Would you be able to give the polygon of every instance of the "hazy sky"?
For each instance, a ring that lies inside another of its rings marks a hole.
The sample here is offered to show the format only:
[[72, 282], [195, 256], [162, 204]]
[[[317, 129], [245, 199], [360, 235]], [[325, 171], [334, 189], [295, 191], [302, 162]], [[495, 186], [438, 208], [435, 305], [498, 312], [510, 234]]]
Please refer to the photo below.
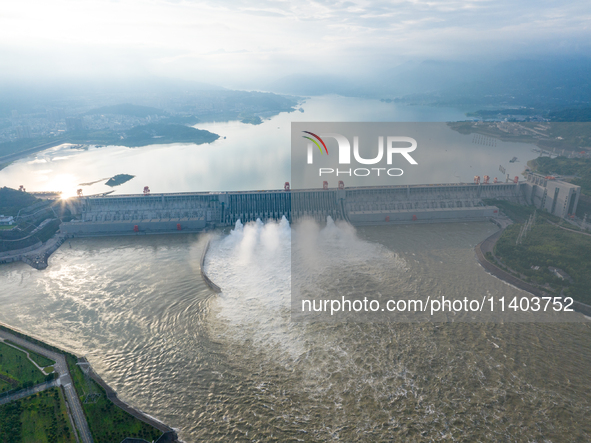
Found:
[[564, 3], [553, 1], [480, 0], [470, 1], [255, 1], [77, 0], [20, 0], [3, 2], [0, 12], [0, 71], [3, 78], [49, 76], [61, 77], [154, 75], [190, 79], [231, 86], [255, 79], [270, 80], [293, 74], [321, 74], [352, 75], [376, 72], [410, 59], [498, 59], [555, 54], [589, 54], [591, 38], [591, 8], [589, 0], [577, 0]]

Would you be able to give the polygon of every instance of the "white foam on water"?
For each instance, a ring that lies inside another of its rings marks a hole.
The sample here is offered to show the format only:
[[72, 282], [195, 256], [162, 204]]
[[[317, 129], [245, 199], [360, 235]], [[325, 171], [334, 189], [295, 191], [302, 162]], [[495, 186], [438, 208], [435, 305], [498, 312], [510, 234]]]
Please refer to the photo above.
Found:
[[267, 346], [272, 343], [283, 343], [282, 349], [292, 355], [303, 352], [289, 335], [293, 326], [289, 322], [291, 250], [291, 230], [288, 222], [284, 217], [281, 221], [263, 224], [260, 220], [243, 225], [239, 220], [229, 235], [213, 240], [206, 258], [205, 267], [208, 276], [222, 288], [222, 293], [212, 301], [212, 310], [217, 319], [227, 324], [230, 330], [226, 335], [239, 340], [250, 340], [262, 346]]
[[[222, 290], [222, 294], [212, 300], [212, 315], [228, 327], [222, 335], [237, 340], [248, 340], [264, 348], [279, 348], [293, 359], [306, 352], [310, 343], [308, 336], [306, 345], [302, 338], [306, 325], [291, 322], [292, 244], [297, 251], [298, 272], [304, 272], [306, 284], [312, 285], [325, 280], [337, 268], [342, 272], [350, 273], [352, 269], [372, 278], [378, 278], [404, 265], [404, 261], [381, 245], [359, 239], [354, 228], [346, 223], [336, 223], [329, 217], [324, 228], [309, 219], [292, 229], [285, 218], [278, 222], [263, 223], [259, 220], [243, 225], [239, 220], [228, 235], [212, 240], [205, 262], [206, 273]], [[330, 285], [336, 283], [329, 278]], [[331, 285], [324, 290], [331, 291]]]
[[301, 289], [306, 287], [312, 293], [320, 291], [326, 294], [338, 294], [337, 287], [346, 281], [346, 285], [352, 287], [358, 284], [362, 285], [370, 279], [380, 281], [396, 272], [405, 270], [406, 262], [395, 253], [378, 243], [372, 243], [359, 238], [354, 227], [348, 223], [340, 221], [336, 223], [328, 216], [326, 226], [321, 228], [313, 220], [306, 220], [298, 224], [294, 234], [294, 241], [292, 242], [294, 263], [292, 269], [294, 275], [292, 281]]

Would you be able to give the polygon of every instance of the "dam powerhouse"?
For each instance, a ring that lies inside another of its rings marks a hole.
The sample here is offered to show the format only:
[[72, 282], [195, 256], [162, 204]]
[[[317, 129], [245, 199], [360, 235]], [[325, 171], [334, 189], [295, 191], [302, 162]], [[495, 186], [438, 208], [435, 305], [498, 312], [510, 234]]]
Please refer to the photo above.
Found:
[[336, 220], [345, 220], [355, 226], [399, 223], [483, 221], [498, 215], [498, 207], [484, 204], [486, 199], [500, 199], [522, 204], [530, 204], [562, 218], [575, 213], [580, 194], [580, 187], [557, 179], [529, 173], [525, 181], [519, 181], [517, 177], [510, 183], [488, 183], [488, 177], [475, 177], [474, 183], [364, 187], [346, 188], [341, 181], [337, 188], [329, 188], [326, 182], [318, 189], [290, 190], [287, 181], [283, 190], [226, 192], [199, 192], [152, 194], [146, 186], [143, 194], [127, 195], [80, 196], [66, 200], [67, 204], [75, 219], [60, 226], [61, 232], [69, 236], [157, 233], [181, 231], [198, 231], [233, 225], [238, 219], [243, 222], [277, 220], [283, 217], [292, 222], [305, 217], [323, 221], [329, 216]]

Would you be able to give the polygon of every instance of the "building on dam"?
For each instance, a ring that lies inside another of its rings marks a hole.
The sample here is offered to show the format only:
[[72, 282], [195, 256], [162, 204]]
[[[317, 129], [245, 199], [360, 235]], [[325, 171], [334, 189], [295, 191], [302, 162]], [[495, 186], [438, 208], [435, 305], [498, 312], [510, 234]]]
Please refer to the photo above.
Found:
[[551, 178], [530, 174], [525, 182], [415, 185], [352, 188], [289, 190], [288, 185], [284, 190], [229, 192], [210, 192], [97, 196], [71, 198], [68, 204], [76, 219], [61, 225], [62, 232], [71, 235], [84, 235], [130, 233], [150, 233], [180, 231], [197, 231], [209, 228], [232, 225], [237, 221], [278, 220], [284, 217], [291, 222], [307, 217], [323, 222], [329, 216], [336, 220], [345, 220], [355, 225], [485, 220], [498, 214], [498, 208], [483, 202], [488, 199], [500, 199], [522, 204], [530, 204], [561, 217], [575, 213], [581, 187]]
[[539, 208], [559, 217], [564, 218], [576, 213], [576, 211], [581, 191], [581, 187], [557, 179], [552, 176], [543, 176], [539, 174], [531, 173], [527, 175], [527, 181], [524, 188], [527, 202], [534, 205]]

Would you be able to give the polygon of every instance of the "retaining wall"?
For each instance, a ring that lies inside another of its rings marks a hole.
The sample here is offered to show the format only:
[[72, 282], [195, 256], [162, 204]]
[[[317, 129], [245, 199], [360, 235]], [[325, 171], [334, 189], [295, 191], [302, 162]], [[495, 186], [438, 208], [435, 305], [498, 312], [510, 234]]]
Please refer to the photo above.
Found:
[[60, 230], [64, 233], [70, 236], [82, 236], [92, 234], [109, 234], [126, 233], [133, 234], [136, 225], [138, 228], [138, 233], [177, 232], [179, 223], [182, 231], [198, 231], [202, 230], [206, 227], [206, 223], [205, 219], [186, 219], [152, 220], [109, 221], [102, 222], [82, 221], [75, 221], [64, 223], [60, 226]]

